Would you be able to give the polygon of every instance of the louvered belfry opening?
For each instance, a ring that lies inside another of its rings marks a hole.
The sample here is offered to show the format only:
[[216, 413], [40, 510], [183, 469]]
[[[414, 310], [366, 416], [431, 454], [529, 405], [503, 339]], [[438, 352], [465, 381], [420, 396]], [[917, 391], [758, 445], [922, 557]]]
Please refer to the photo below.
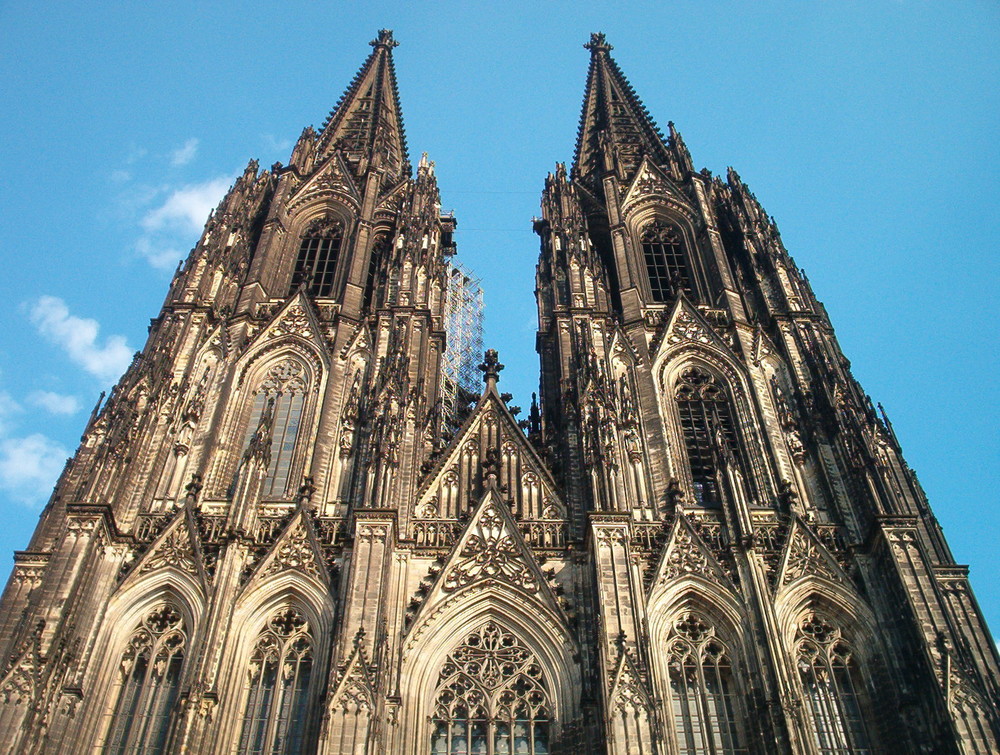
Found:
[[302, 238], [292, 280], [291, 292], [304, 284], [309, 293], [318, 298], [333, 297], [337, 264], [343, 239], [343, 230], [340, 222], [332, 218], [323, 218], [312, 223]]

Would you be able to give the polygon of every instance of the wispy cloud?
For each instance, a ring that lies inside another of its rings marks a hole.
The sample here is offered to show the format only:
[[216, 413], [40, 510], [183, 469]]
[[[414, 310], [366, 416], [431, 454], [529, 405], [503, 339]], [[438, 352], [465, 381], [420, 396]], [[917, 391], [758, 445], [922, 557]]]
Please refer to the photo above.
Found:
[[71, 314], [66, 304], [62, 299], [52, 296], [41, 296], [30, 308], [30, 319], [43, 336], [64, 350], [71, 360], [93, 375], [104, 381], [114, 381], [125, 369], [132, 359], [132, 351], [122, 335], [111, 335], [105, 339], [103, 345], [98, 344], [99, 322], [89, 318], [81, 318]]
[[24, 437], [7, 438], [0, 440], [0, 488], [9, 494], [12, 498], [25, 505], [34, 506], [47, 497], [60, 473], [69, 454], [64, 447], [42, 434], [35, 433]]
[[41, 408], [52, 414], [59, 415], [73, 415], [81, 409], [80, 401], [75, 396], [60, 394], [55, 392], [36, 390], [29, 394], [27, 398], [28, 403]]
[[5, 391], [0, 391], [0, 490], [7, 494], [9, 498], [25, 505], [33, 506], [47, 498], [61, 470], [68, 453], [62, 446], [40, 433], [36, 433], [23, 437], [12, 437], [14, 417], [24, 412], [24, 408]]
[[199, 144], [199, 139], [195, 138], [191, 138], [186, 141], [184, 145], [171, 153], [171, 166], [178, 167], [186, 165], [192, 161], [196, 155]]
[[136, 241], [135, 250], [153, 266], [162, 269], [173, 267], [184, 254], [179, 250], [192, 241], [192, 237], [200, 232], [211, 210], [215, 208], [228, 189], [233, 180], [228, 177], [220, 177], [188, 185], [170, 191], [162, 202], [147, 211], [139, 222], [144, 234]]

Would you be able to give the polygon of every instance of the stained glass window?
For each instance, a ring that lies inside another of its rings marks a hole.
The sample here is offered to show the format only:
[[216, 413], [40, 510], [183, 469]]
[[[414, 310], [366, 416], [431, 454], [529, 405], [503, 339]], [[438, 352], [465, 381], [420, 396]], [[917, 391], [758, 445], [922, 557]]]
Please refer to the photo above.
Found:
[[728, 650], [706, 619], [688, 611], [675, 620], [668, 643], [668, 667], [670, 691], [670, 718], [679, 755], [717, 755], [732, 753], [746, 753], [737, 721], [732, 666]]
[[308, 624], [302, 614], [293, 608], [285, 608], [274, 615], [256, 640], [249, 666], [247, 684], [247, 699], [238, 751], [239, 755], [294, 755], [303, 751], [306, 734], [309, 690], [313, 667], [313, 643]]
[[289, 359], [277, 364], [269, 370], [257, 388], [242, 447], [246, 449], [256, 431], [265, 410], [271, 411], [271, 449], [267, 475], [262, 492], [268, 496], [282, 496], [286, 494], [305, 400], [306, 386], [305, 370], [299, 362]]
[[869, 755], [872, 751], [867, 734], [858, 693], [859, 681], [857, 665], [850, 647], [842, 637], [840, 632], [815, 613], [810, 613], [800, 623], [797, 639], [797, 662], [816, 745], [821, 755]]
[[173, 710], [177, 698], [187, 639], [182, 615], [174, 606], [164, 604], [149, 612], [133, 633], [121, 658], [119, 686], [106, 751], [114, 755], [157, 755], [165, 752]]
[[533, 653], [513, 635], [491, 621], [465, 638], [463, 643], [450, 653], [440, 673], [432, 722], [431, 751], [434, 755], [548, 755], [551, 719], [551, 710], [544, 674]]

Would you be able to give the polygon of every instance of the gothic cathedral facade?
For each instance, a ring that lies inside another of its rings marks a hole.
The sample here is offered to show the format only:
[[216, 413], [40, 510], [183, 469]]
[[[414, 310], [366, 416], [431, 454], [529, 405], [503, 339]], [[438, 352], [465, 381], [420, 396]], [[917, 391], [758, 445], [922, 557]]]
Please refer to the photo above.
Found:
[[145, 346], [103, 404], [96, 408], [26, 550], [18, 553], [0, 610], [0, 750], [4, 753], [153, 753], [491, 755], [577, 753], [684, 755], [1000, 753], [1000, 668], [988, 627], [888, 423], [854, 381], [823, 307], [784, 248], [775, 225], [734, 171], [725, 180], [695, 169], [679, 132], [661, 134], [613, 59], [604, 36], [595, 33], [574, 164], [557, 166], [544, 183], [536, 276], [540, 394], [523, 421], [498, 387], [502, 367], [494, 350], [480, 357], [483, 381], [473, 395], [442, 367], [454, 347], [445, 328], [456, 219], [441, 212], [433, 164], [424, 159], [411, 171], [397, 94], [391, 33], [385, 31], [321, 130], [304, 130], [286, 167], [249, 165], [211, 216], [197, 245], [176, 274]]

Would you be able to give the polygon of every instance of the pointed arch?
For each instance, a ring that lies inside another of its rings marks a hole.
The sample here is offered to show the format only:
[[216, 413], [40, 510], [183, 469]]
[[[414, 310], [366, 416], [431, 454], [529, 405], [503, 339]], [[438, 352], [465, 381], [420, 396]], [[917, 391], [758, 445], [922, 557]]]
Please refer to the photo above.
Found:
[[266, 498], [287, 499], [296, 491], [301, 478], [309, 467], [314, 450], [320, 416], [319, 400], [330, 374], [330, 360], [319, 339], [319, 327], [310, 303], [299, 295], [284, 306], [264, 332], [236, 364], [219, 436], [223, 441], [214, 461], [208, 488], [223, 496], [236, 473], [240, 459], [265, 410], [272, 414], [271, 457], [263, 492]]
[[453, 649], [472, 632], [491, 623], [512, 636], [532, 654], [544, 679], [551, 709], [548, 719], [551, 723], [550, 737], [555, 739], [563, 725], [577, 717], [579, 710], [580, 671], [575, 660], [577, 649], [570, 633], [563, 622], [544, 606], [499, 585], [482, 583], [459, 593], [414, 627], [404, 641], [400, 686], [411, 699], [403, 704], [404, 721], [401, 729], [407, 736], [404, 752], [425, 752], [432, 733], [429, 722], [432, 717], [442, 669]]
[[793, 677], [804, 706], [803, 722], [806, 736], [821, 755], [839, 755], [844, 752], [865, 755], [879, 751], [876, 740], [877, 734], [870, 691], [874, 689], [873, 672], [880, 643], [874, 616], [869, 609], [846, 589], [825, 579], [800, 580], [786, 592], [776, 611], [788, 656], [794, 664]]
[[177, 700], [188, 670], [185, 660], [199, 641], [200, 620], [205, 608], [201, 586], [180, 570], [167, 568], [138, 579], [111, 598], [95, 646], [103, 651], [92, 658], [90, 677], [94, 703], [82, 730], [97, 731], [95, 746], [103, 752], [149, 755], [166, 752], [170, 730], [178, 711]]
[[284, 571], [260, 582], [238, 600], [231, 618], [231, 626], [243, 628], [228, 635], [219, 687], [228, 690], [228, 703], [222, 715], [218, 741], [228, 750], [244, 753], [289, 754], [310, 749], [307, 743], [314, 739], [320, 721], [316, 715], [328, 664], [334, 632], [334, 605], [329, 593], [297, 571]]
[[[711, 424], [719, 427], [730, 451], [733, 455], [749, 496], [759, 504], [770, 504], [774, 499], [776, 488], [772, 469], [766, 449], [766, 440], [758, 428], [762, 427], [756, 397], [749, 375], [735, 359], [713, 343], [705, 344], [688, 341], [666, 349], [654, 360], [653, 371], [660, 400], [659, 404], [669, 445], [679, 451], [671, 461], [674, 478], [688, 481], [694, 500], [698, 500], [694, 466], [691, 462], [692, 452], [697, 454], [698, 472], [702, 478], [710, 478], [715, 471], [709, 455], [716, 444], [716, 437], [700, 439]], [[719, 406], [725, 405], [727, 418], [716, 417], [721, 412], [711, 410], [712, 406], [700, 407], [703, 397], [699, 396], [700, 386], [692, 392], [692, 406], [685, 411], [678, 403], [678, 388], [685, 382], [684, 372], [698, 371], [717, 387], [716, 396]]]
[[739, 601], [727, 590], [696, 575], [687, 575], [652, 594], [647, 612], [649, 619], [651, 652], [661, 700], [667, 701], [664, 721], [668, 737], [672, 737], [675, 752], [685, 755], [747, 753], [748, 715], [744, 702], [748, 688], [746, 677], [748, 667], [745, 616]]

